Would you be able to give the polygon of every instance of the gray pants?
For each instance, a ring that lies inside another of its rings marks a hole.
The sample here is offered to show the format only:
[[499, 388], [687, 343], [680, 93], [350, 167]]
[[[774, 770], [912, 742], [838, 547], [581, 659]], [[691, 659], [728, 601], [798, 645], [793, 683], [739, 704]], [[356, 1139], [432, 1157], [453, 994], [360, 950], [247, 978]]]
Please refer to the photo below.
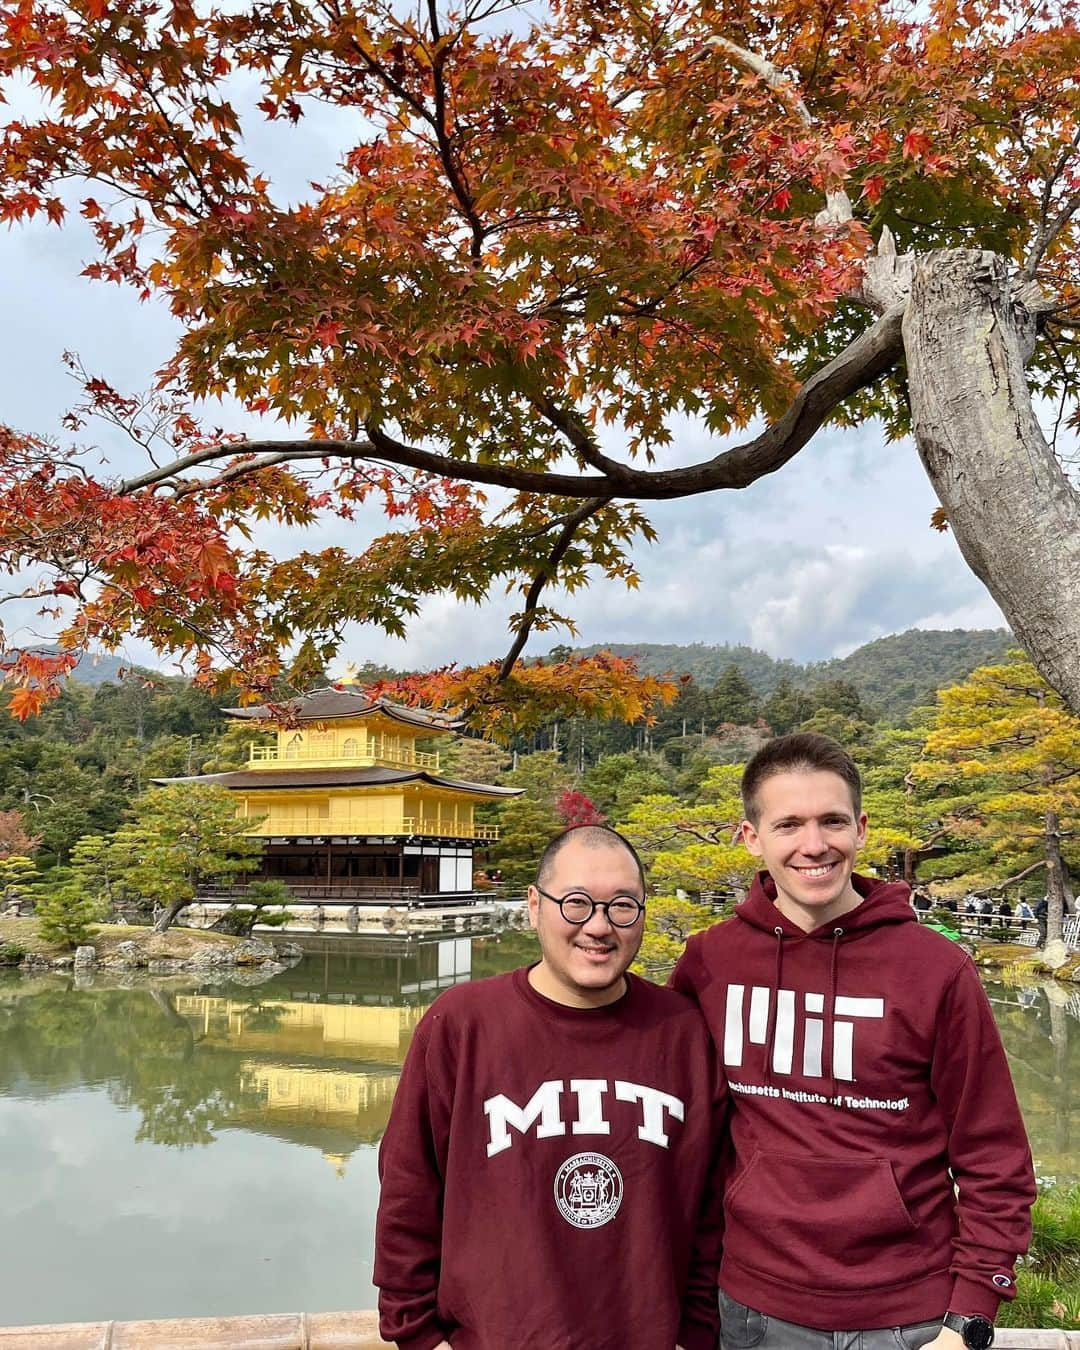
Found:
[[788, 1322], [759, 1312], [731, 1298], [721, 1288], [719, 1295], [721, 1326], [720, 1350], [920, 1350], [935, 1338], [941, 1330], [943, 1315], [932, 1321], [899, 1326], [843, 1331], [823, 1331]]

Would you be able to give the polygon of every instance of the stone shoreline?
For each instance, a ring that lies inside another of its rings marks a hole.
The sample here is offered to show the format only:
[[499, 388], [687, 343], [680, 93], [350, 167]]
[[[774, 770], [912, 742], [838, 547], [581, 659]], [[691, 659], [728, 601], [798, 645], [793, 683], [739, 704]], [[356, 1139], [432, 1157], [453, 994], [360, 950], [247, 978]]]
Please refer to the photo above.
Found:
[[1068, 983], [1080, 983], [1080, 952], [1069, 950], [1063, 941], [1049, 942], [1044, 949], [1009, 943], [983, 943], [976, 946], [972, 956], [975, 964], [983, 970], [1013, 971], [1038, 978], [1053, 979]]
[[257, 975], [262, 979], [286, 970], [302, 958], [303, 950], [297, 943], [270, 940], [261, 936], [201, 942], [189, 939], [182, 944], [169, 941], [169, 934], [155, 934], [146, 929], [146, 937], [132, 938], [109, 944], [102, 949], [90, 944], [78, 947], [74, 953], [47, 954], [39, 952], [28, 952], [15, 968], [26, 974], [63, 973], [84, 977], [102, 974], [125, 976], [153, 976], [193, 974], [212, 979], [216, 977], [234, 980], [239, 976]]

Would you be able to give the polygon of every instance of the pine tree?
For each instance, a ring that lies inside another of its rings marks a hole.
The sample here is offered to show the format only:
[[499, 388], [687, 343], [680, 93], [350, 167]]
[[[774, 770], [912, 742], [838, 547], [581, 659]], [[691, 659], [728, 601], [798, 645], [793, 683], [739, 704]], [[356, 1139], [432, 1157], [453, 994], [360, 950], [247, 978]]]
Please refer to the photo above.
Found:
[[708, 699], [708, 714], [714, 726], [726, 723], [743, 726], [753, 724], [759, 718], [759, 700], [756, 691], [735, 663], [731, 663], [724, 671], [713, 687]]
[[40, 935], [47, 941], [69, 948], [74, 948], [89, 942], [96, 932], [93, 921], [101, 919], [100, 905], [75, 877], [46, 889], [36, 901], [35, 910]]
[[620, 829], [634, 844], [647, 864], [649, 884], [662, 894], [689, 891], [741, 890], [752, 877], [756, 864], [735, 836], [743, 814], [739, 791], [742, 766], [716, 766], [709, 771], [701, 790], [701, 801], [691, 806], [670, 795], [650, 795], [632, 807]]
[[771, 729], [774, 735], [783, 735], [792, 731], [813, 713], [814, 706], [810, 696], [803, 691], [795, 688], [787, 676], [782, 676], [776, 687], [763, 704], [761, 710], [762, 716]]
[[1023, 653], [1013, 652], [1006, 663], [976, 669], [963, 682], [939, 691], [936, 713], [925, 746], [924, 757], [911, 771], [930, 801], [941, 800], [958, 837], [969, 839], [984, 851], [983, 877], [969, 877], [1002, 886], [1017, 883], [1036, 873], [1045, 872], [1049, 939], [1061, 937], [1063, 913], [1074, 905], [1070, 871], [1076, 864], [1076, 829], [1080, 819], [1080, 720], [1070, 714]]
[[262, 840], [248, 834], [263, 818], [237, 818], [235, 799], [227, 791], [212, 785], [181, 783], [152, 790], [135, 803], [135, 820], [116, 834], [114, 844], [121, 851], [120, 880], [137, 892], [164, 907], [154, 929], [163, 933], [186, 905], [194, 900], [199, 882], [226, 879], [244, 872], [262, 855]]
[[552, 804], [525, 796], [509, 801], [503, 811], [499, 842], [495, 854], [507, 894], [513, 895], [523, 890], [535, 880], [539, 857], [549, 841], [564, 828]]

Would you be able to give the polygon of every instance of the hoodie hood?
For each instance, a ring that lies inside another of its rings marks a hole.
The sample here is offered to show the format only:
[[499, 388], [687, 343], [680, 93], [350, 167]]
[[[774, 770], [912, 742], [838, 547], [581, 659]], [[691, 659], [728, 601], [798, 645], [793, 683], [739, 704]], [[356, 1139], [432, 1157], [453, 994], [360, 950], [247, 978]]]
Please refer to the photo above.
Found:
[[779, 927], [784, 937], [834, 941], [839, 936], [842, 941], [851, 940], [886, 925], [917, 922], [917, 917], [909, 902], [910, 886], [901, 882], [887, 882], [853, 873], [851, 879], [853, 888], [862, 898], [862, 903], [847, 913], [807, 933], [788, 919], [776, 908], [777, 888], [769, 872], [761, 871], [755, 877], [747, 899], [735, 908], [735, 917], [757, 929], [774, 935]]

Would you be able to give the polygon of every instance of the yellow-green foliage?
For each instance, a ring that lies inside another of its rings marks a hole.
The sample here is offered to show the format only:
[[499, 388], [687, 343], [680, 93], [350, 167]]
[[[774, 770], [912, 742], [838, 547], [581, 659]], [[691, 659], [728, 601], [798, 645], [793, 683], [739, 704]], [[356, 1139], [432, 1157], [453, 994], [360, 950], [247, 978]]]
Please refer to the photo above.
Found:
[[0, 859], [0, 896], [5, 900], [21, 895], [32, 881], [36, 880], [38, 876], [36, 865], [31, 858], [21, 855], [13, 854]]
[[646, 925], [642, 943], [634, 968], [654, 978], [664, 976], [680, 957], [689, 936], [710, 926], [723, 916], [712, 907], [667, 895], [649, 897], [646, 912]]
[[978, 668], [961, 683], [939, 691], [937, 708], [925, 744], [923, 758], [913, 766], [912, 775], [923, 797], [949, 816], [954, 837], [975, 850], [965, 876], [968, 885], [991, 884], [1044, 859], [1045, 822], [1049, 811], [1058, 815], [1066, 855], [1080, 815], [1080, 721], [1063, 707], [1060, 697], [1045, 683], [1022, 653], [1016, 652], [1003, 664]]
[[740, 889], [749, 883], [755, 869], [755, 861], [734, 836], [743, 815], [738, 789], [742, 766], [713, 766], [706, 776], [697, 805], [689, 805], [670, 795], [648, 796], [634, 806], [618, 827], [636, 845], [649, 868], [649, 880], [662, 892]]

